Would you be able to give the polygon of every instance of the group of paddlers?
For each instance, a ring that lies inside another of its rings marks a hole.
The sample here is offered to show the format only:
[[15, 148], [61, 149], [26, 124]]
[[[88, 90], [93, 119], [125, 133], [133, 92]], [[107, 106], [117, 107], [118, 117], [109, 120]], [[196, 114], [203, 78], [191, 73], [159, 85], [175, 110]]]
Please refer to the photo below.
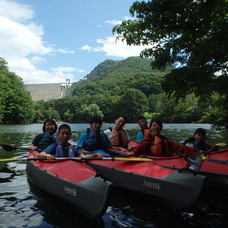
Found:
[[[104, 131], [101, 131], [103, 121], [101, 117], [97, 116], [93, 116], [90, 120], [90, 128], [88, 128], [86, 133], [81, 134], [76, 145], [70, 145], [69, 141], [72, 135], [71, 129], [68, 124], [63, 124], [58, 127], [56, 123], [53, 119], [47, 119], [43, 125], [43, 133], [37, 135], [30, 146], [31, 150], [41, 149], [42, 151], [37, 157], [47, 158], [48, 160], [52, 160], [56, 157], [85, 157], [83, 156], [95, 157], [110, 156], [109, 151], [111, 149], [118, 150], [125, 153], [127, 155], [141, 155], [170, 156], [174, 155], [178, 152], [189, 156], [195, 152], [202, 153], [211, 148], [211, 146], [206, 143], [206, 133], [204, 129], [200, 128], [196, 129], [193, 137], [186, 139], [182, 145], [169, 140], [163, 135], [161, 133], [163, 126], [162, 122], [160, 120], [156, 119], [150, 121], [150, 125], [148, 126], [147, 120], [143, 117], [138, 118], [138, 124], [141, 130], [136, 137], [136, 142], [133, 147], [128, 132], [123, 128], [127, 121], [127, 117], [119, 115], [115, 120], [114, 126]], [[82, 151], [89, 151], [89, 155], [84, 155]]]

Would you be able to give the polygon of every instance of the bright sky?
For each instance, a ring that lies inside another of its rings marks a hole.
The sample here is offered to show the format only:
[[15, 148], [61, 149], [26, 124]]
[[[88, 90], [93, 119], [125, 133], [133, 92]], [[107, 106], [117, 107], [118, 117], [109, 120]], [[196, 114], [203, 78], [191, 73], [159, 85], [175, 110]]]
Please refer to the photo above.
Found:
[[145, 47], [128, 46], [115, 39], [116, 34], [112, 35], [112, 28], [122, 21], [130, 18], [129, 8], [135, 0], [0, 0], [0, 57], [4, 58], [8, 63], [9, 69], [22, 78], [25, 84], [46, 83], [62, 83], [69, 79], [72, 83], [82, 79], [100, 63], [107, 59], [118, 60], [122, 60], [132, 56], [138, 56]]

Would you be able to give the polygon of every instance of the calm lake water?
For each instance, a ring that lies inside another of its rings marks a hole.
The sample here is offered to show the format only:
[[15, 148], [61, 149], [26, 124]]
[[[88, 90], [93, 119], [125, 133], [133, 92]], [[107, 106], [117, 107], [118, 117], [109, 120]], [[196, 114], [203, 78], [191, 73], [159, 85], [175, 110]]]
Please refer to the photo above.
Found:
[[[227, 194], [207, 191], [203, 192], [196, 204], [190, 208], [183, 210], [173, 210], [153, 201], [154, 200], [123, 190], [114, 190], [110, 205], [102, 218], [92, 222], [77, 212], [68, 204], [41, 190], [32, 184], [28, 182], [26, 174], [26, 166], [25, 162], [0, 162], [0, 228], [33, 227], [47, 228], [52, 227], [66, 228], [109, 227], [179, 227], [228, 227], [228, 198]], [[175, 142], [179, 142], [192, 135], [196, 128], [203, 127], [207, 132], [207, 142], [211, 144], [220, 143], [228, 143], [228, 131], [217, 131], [211, 128], [210, 124], [164, 124], [163, 134]], [[0, 143], [20, 147], [28, 147], [35, 135], [41, 132], [42, 124], [31, 124], [27, 125], [0, 125]], [[14, 157], [21, 158], [26, 158], [27, 150], [20, 150], [8, 152], [0, 148], [0, 158], [10, 158]], [[70, 124], [73, 132], [72, 139], [78, 140], [80, 134], [85, 132], [89, 124]], [[129, 132], [133, 141], [139, 129], [137, 124], [126, 124], [126, 128]], [[104, 124], [101, 129], [104, 130], [114, 124]]]

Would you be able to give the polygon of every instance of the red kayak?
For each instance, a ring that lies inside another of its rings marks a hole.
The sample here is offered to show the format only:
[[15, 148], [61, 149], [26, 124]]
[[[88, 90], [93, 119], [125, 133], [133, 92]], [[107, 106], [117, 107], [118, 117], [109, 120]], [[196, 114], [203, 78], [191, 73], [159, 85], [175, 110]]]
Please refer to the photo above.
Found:
[[[206, 152], [206, 154], [202, 161], [202, 165], [198, 172], [198, 173], [207, 177], [207, 182], [206, 187], [215, 189], [216, 190], [227, 191], [228, 189], [228, 149], [219, 149], [221, 150], [214, 151], [210, 151]], [[154, 164], [161, 165], [164, 167], [179, 170], [189, 165], [191, 169], [192, 168], [195, 169], [194, 164], [189, 164], [189, 161], [186, 160], [186, 158], [180, 156], [168, 157], [146, 156], [146, 157], [154, 159]], [[132, 147], [137, 146], [137, 142], [131, 141], [130, 143]], [[123, 153], [119, 151], [120, 154], [124, 154]]]
[[228, 149], [219, 149], [221, 150], [214, 151], [210, 151], [206, 152], [206, 159], [205, 157], [204, 161], [209, 161], [217, 163], [226, 164], [228, 165]]
[[175, 170], [171, 168], [166, 168], [156, 164], [154, 161], [137, 162], [123, 161], [86, 161], [92, 168], [96, 170], [97, 174], [106, 180], [110, 181], [118, 187], [119, 187], [143, 194], [147, 195], [163, 204], [176, 209], [181, 209], [189, 207], [195, 203], [201, 193], [202, 189], [204, 185], [205, 176], [197, 175], [190, 169]]
[[[201, 175], [203, 175], [207, 177], [206, 187], [215, 189], [216, 190], [227, 191], [228, 189], [228, 149], [222, 149], [222, 150], [210, 152], [205, 156], [207, 157], [202, 160], [202, 165], [198, 172]], [[154, 164], [160, 165], [167, 168], [171, 168], [177, 170], [184, 168], [188, 164], [193, 167], [195, 165], [193, 164], [189, 164], [189, 161], [185, 160], [187, 159], [181, 156], [167, 157], [146, 156], [146, 157], [154, 159]]]
[[69, 202], [75, 206], [78, 210], [84, 214], [90, 219], [95, 219], [101, 217], [106, 211], [111, 193], [111, 183], [100, 178], [101, 177], [96, 177], [96, 172], [89, 166], [85, 163], [80, 161], [67, 159], [57, 160], [53, 161], [41, 160], [33, 160], [37, 157], [38, 152], [33, 151], [28, 154], [27, 169], [27, 174], [30, 180], [36, 185], [46, 191], [60, 198]]

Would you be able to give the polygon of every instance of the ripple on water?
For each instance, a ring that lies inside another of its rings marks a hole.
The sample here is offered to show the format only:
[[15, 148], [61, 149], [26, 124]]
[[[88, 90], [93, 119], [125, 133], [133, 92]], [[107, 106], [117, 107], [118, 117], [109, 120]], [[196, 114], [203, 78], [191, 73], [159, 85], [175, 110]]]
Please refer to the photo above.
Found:
[[[84, 227], [88, 228], [103, 227], [130, 227], [134, 228], [139, 227], [179, 227], [203, 227], [207, 228], [224, 227], [228, 227], [228, 217], [227, 213], [228, 205], [228, 198], [225, 193], [205, 192], [201, 195], [198, 202], [192, 207], [185, 210], [173, 210], [145, 197], [141, 197], [140, 194], [132, 194], [127, 191], [114, 191], [108, 209], [102, 218], [92, 222], [84, 217], [71, 206], [52, 196], [41, 190], [27, 181], [26, 172], [26, 164], [23, 162], [11, 162], [4, 163], [3, 167], [8, 169], [6, 173], [12, 173], [16, 174], [0, 182], [0, 228], [39, 227], [52, 227], [67, 228]], [[175, 124], [164, 124], [164, 135], [177, 142], [192, 135], [197, 127], [204, 127], [208, 135], [208, 142], [214, 142], [219, 143], [228, 141], [228, 131], [215, 131], [206, 125], [190, 124], [179, 126]], [[42, 124], [32, 125], [9, 126], [7, 125], [5, 129], [1, 124], [0, 139], [6, 144], [20, 146], [28, 146], [33, 136], [41, 132]], [[22, 150], [10, 152], [3, 151], [0, 147], [0, 154], [1, 158], [10, 158], [15, 157], [22, 158], [26, 157], [27, 152]], [[73, 132], [76, 132], [76, 139], [88, 126], [88, 124], [72, 124]], [[134, 138], [138, 130], [137, 124], [127, 124], [126, 129], [129, 125], [129, 134]], [[105, 124], [103, 130], [106, 129], [110, 124]]]

